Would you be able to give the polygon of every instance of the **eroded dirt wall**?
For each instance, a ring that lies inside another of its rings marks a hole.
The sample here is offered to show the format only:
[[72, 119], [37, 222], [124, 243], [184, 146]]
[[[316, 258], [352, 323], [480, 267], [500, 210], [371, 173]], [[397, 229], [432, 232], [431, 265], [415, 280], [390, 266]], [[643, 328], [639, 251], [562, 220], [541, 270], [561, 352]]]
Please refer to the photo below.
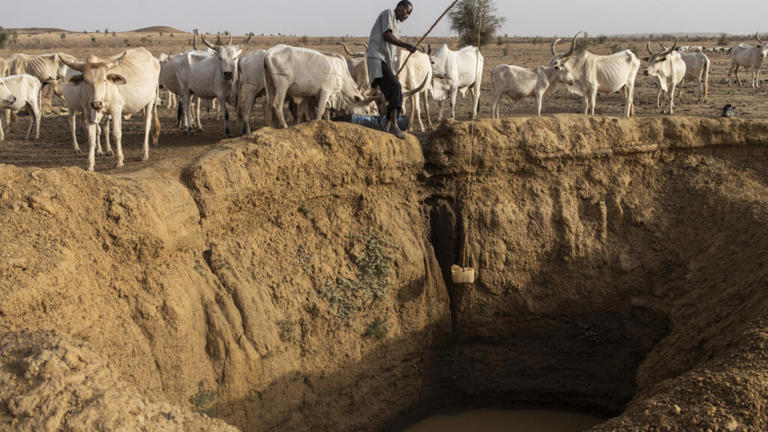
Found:
[[[145, 397], [165, 400], [219, 417], [245, 430], [395, 430], [435, 408], [540, 405], [568, 407], [619, 416], [597, 430], [641, 430], [651, 424], [677, 431], [694, 428], [763, 430], [764, 354], [766, 256], [766, 181], [768, 123], [675, 118], [609, 119], [566, 115], [537, 119], [512, 119], [474, 124], [447, 122], [424, 142], [402, 141], [357, 126], [318, 122], [280, 131], [265, 129], [248, 138], [223, 142], [193, 162], [149, 164], [144, 169], [118, 175], [88, 174], [79, 169], [41, 169], [0, 166], [0, 277], [0, 329], [14, 342], [19, 331], [40, 329], [85, 342]], [[480, 271], [476, 285], [446, 285], [447, 266], [464, 257]], [[17, 414], [0, 407], [0, 422], [19, 422]], [[474, 150], [472, 188], [466, 188], [470, 148]], [[76, 421], [72, 411], [56, 412], [58, 422]], [[4, 362], [3, 370], [18, 377], [25, 373]], [[35, 389], [17, 387], [24, 395]]]

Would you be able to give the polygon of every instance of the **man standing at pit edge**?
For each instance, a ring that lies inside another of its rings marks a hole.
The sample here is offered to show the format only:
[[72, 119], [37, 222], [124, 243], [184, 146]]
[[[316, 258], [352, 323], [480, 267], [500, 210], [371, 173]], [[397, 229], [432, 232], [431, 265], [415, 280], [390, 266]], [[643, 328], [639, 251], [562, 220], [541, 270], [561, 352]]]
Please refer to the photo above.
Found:
[[388, 104], [386, 116], [388, 120], [385, 129], [401, 139], [405, 139], [405, 135], [397, 124], [397, 119], [403, 103], [402, 88], [394, 70], [394, 61], [396, 53], [396, 47], [401, 47], [412, 53], [417, 50], [414, 46], [400, 40], [400, 36], [397, 21], [405, 21], [411, 15], [413, 8], [412, 3], [407, 0], [401, 0], [394, 10], [388, 9], [381, 12], [373, 26], [369, 39], [369, 45], [366, 53], [369, 81], [372, 88], [379, 87], [387, 100]]

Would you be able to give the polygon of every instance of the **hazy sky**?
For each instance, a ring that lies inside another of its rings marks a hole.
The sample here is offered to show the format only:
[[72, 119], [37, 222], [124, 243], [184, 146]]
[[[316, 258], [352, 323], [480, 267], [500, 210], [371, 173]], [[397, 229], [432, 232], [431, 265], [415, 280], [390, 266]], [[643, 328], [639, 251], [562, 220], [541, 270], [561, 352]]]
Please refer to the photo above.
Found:
[[[340, 35], [367, 36], [375, 18], [381, 10], [394, 7], [397, 1], [360, 0], [356, 1], [324, 0], [219, 0], [137, 0], [133, 1], [93, 0], [44, 0], [26, 1], [13, 0], [13, 6], [4, 8], [0, 23], [4, 27], [53, 27], [76, 31], [99, 30], [121, 31], [156, 25], [166, 25], [186, 31], [196, 28], [208, 32], [229, 30], [235, 34], [254, 33], [275, 34], [279, 33], [313, 36], [335, 36]], [[694, 0], [667, 0], [623, 1], [619, 0], [531, 1], [495, 0], [499, 15], [508, 18], [500, 34], [519, 35], [569, 35], [583, 29], [591, 35], [641, 33], [703, 32], [752, 33], [759, 31], [768, 34], [768, 0], [736, 0], [730, 1]], [[414, 14], [400, 26], [403, 34], [409, 36], [420, 36], [449, 4], [451, 0], [413, 0]], [[451, 35], [445, 20], [435, 30], [434, 35]]]

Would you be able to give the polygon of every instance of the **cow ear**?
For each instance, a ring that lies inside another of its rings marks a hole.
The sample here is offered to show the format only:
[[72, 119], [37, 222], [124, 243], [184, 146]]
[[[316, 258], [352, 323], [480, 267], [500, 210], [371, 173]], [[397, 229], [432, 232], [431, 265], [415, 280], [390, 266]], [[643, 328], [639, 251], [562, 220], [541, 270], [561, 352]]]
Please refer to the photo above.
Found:
[[123, 85], [127, 82], [123, 76], [118, 74], [108, 74], [106, 78], [116, 85]]
[[74, 75], [70, 77], [67, 81], [68, 86], [69, 85], [77, 85], [81, 83], [84, 79], [83, 75], [77, 74], [79, 75]]

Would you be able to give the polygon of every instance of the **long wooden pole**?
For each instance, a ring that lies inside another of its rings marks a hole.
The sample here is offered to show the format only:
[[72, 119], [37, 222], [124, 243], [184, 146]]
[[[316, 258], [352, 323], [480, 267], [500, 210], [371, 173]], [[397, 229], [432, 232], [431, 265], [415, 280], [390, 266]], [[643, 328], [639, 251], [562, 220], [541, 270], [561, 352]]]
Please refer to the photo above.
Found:
[[[436, 26], [443, 18], [460, 0], [454, 0], [453, 2], [440, 16], [415, 45], [416, 49], [421, 44]], [[405, 60], [396, 74], [398, 75], [400, 74], [410, 58], [413, 53], [409, 53]]]

